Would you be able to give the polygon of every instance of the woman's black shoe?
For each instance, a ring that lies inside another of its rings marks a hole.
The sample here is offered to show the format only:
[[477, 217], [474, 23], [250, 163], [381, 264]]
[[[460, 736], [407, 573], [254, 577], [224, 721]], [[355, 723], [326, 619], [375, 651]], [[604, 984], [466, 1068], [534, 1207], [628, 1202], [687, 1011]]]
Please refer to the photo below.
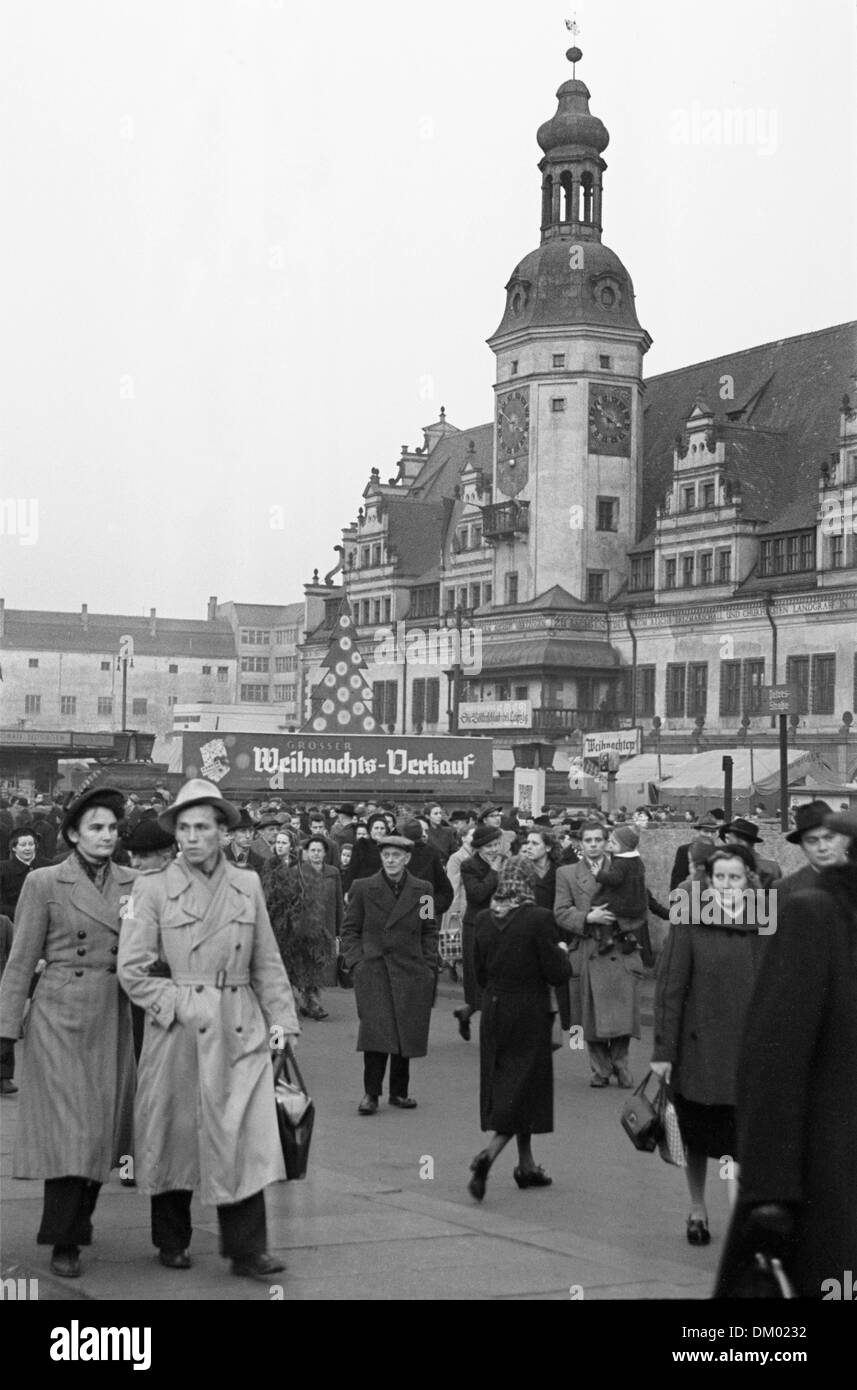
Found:
[[552, 1179], [540, 1166], [532, 1170], [525, 1170], [517, 1166], [513, 1172], [514, 1179], [520, 1189], [531, 1187], [545, 1187], [552, 1184]]
[[64, 1278], [73, 1278], [80, 1277], [81, 1271], [79, 1248], [75, 1246], [54, 1246], [50, 1266], [52, 1271], [57, 1275]]
[[483, 1150], [475, 1157], [470, 1166], [473, 1176], [468, 1185], [468, 1191], [475, 1200], [480, 1202], [484, 1199], [488, 1175], [492, 1161], [487, 1151]]
[[463, 1040], [467, 1041], [471, 1041], [470, 1013], [469, 1008], [465, 1007], [454, 1010], [453, 1015], [457, 1020], [459, 1033]]
[[700, 1218], [689, 1217], [687, 1221], [687, 1237], [688, 1243], [694, 1246], [705, 1246], [709, 1244], [711, 1238], [707, 1221]]

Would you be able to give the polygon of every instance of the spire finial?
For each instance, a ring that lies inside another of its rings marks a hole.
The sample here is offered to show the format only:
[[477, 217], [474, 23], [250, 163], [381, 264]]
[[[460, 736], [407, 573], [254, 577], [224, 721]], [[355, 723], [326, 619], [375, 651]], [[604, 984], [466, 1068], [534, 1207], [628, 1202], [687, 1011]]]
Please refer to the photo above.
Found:
[[[582, 59], [582, 50], [576, 45], [567, 50], [566, 55], [567, 59], [572, 63], [573, 69], [573, 78], [576, 78], [576, 63]], [[565, 24], [567, 29], [572, 35], [576, 37], [579, 31], [575, 13], [571, 19], [566, 19]]]

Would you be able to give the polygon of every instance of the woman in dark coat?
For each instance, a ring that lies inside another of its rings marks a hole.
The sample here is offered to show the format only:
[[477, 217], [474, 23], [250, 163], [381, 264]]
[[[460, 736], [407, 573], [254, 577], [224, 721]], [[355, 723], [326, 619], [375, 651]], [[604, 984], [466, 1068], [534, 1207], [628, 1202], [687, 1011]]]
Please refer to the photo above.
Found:
[[465, 1006], [454, 1010], [462, 1039], [469, 1041], [471, 1036], [470, 1019], [481, 1008], [474, 966], [475, 921], [477, 916], [488, 904], [498, 884], [498, 871], [505, 856], [503, 845], [503, 833], [500, 828], [480, 823], [474, 832], [471, 844], [472, 854], [461, 866], [461, 879], [466, 905], [462, 923], [462, 948]]
[[[741, 1194], [724, 1254], [715, 1297], [740, 1297], [742, 1277], [757, 1252], [780, 1258], [799, 1298], [849, 1298], [842, 1286], [849, 1270], [857, 1280], [857, 864], [851, 862], [820, 871], [816, 886], [792, 894], [780, 911], [758, 977], [740, 1053], [737, 1089], [737, 1120]], [[826, 816], [826, 826], [857, 841], [857, 812]]]
[[[735, 1105], [738, 1052], [764, 941], [757, 924], [767, 924], [767, 913], [749, 909], [760, 901], [760, 886], [750, 849], [734, 845], [713, 852], [707, 863], [709, 884], [675, 902], [680, 889], [672, 894], [672, 928], [660, 962], [655, 996], [654, 1047], [651, 1070], [672, 1085], [674, 1102], [687, 1155], [686, 1174], [691, 1203], [686, 1237], [691, 1245], [707, 1245], [710, 1240], [705, 1194], [707, 1158], [736, 1158]], [[730, 1199], [737, 1193], [734, 1178], [730, 1179]]]
[[366, 823], [369, 838], [359, 838], [355, 842], [350, 861], [343, 875], [343, 889], [347, 893], [353, 883], [358, 879], [370, 877], [380, 872], [381, 868], [380, 848], [379, 841], [390, 833], [388, 819], [383, 812], [375, 812], [368, 817]]
[[314, 835], [304, 843], [302, 857], [290, 866], [285, 858], [268, 860], [263, 870], [262, 881], [271, 923], [290, 982], [299, 1000], [299, 1015], [321, 1022], [329, 1016], [321, 1005], [320, 990], [324, 974], [334, 956], [336, 938], [341, 932], [343, 917], [343, 895], [339, 870], [325, 861], [329, 843], [324, 835]]
[[517, 1141], [518, 1162], [513, 1175], [519, 1188], [551, 1185], [551, 1178], [536, 1164], [531, 1151], [531, 1134], [553, 1132], [553, 1071], [551, 1037], [552, 1008], [549, 987], [562, 985], [572, 974], [566, 946], [557, 942], [553, 914], [535, 905], [530, 874], [513, 860], [502, 867], [490, 909], [477, 914], [474, 959], [477, 984], [483, 990], [480, 1038], [480, 1110], [482, 1131], [495, 1130], [487, 1147], [472, 1160], [469, 1190], [474, 1199], [482, 1201], [491, 1164], [514, 1135]]

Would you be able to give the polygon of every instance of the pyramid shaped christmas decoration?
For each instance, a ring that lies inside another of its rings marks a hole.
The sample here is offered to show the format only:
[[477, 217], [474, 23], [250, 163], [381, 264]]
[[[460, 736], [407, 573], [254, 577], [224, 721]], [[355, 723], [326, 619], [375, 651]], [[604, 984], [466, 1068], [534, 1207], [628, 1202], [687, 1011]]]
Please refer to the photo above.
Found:
[[368, 734], [382, 732], [372, 714], [372, 694], [367, 682], [365, 662], [358, 648], [354, 623], [347, 599], [343, 599], [336, 622], [330, 647], [322, 664], [324, 674], [311, 692], [311, 715], [300, 731], [331, 734], [354, 733]]

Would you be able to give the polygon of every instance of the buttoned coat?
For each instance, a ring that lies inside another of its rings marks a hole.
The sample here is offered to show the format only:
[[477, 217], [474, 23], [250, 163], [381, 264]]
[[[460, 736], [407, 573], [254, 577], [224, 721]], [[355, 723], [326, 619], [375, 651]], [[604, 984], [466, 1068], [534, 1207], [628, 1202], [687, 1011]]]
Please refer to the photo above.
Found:
[[572, 970], [580, 976], [581, 1018], [585, 1041], [591, 1042], [626, 1036], [640, 1037], [639, 983], [644, 974], [639, 950], [624, 956], [618, 948], [599, 955], [597, 942], [591, 935], [585, 920], [600, 887], [584, 858], [577, 863], [557, 868], [554, 913], [557, 924], [570, 940], [579, 940], [578, 950], [571, 955]]
[[430, 883], [413, 877], [406, 871], [404, 884], [397, 898], [382, 873], [352, 883], [342, 934], [342, 944], [346, 968], [353, 968], [355, 997], [360, 1023], [356, 1050], [380, 1052], [408, 1057], [423, 1057], [427, 1052], [437, 959], [438, 932]]
[[199, 1189], [204, 1204], [235, 1204], [285, 1176], [275, 1111], [270, 1044], [272, 1027], [289, 1036], [300, 1032], [291, 989], [269, 921], [258, 875], [223, 861], [223, 877], [209, 884], [179, 857], [162, 871], [139, 877], [122, 930], [119, 957], [120, 979], [130, 998], [147, 1012], [139, 1070], [135, 1125], [136, 1179], [146, 1194]]
[[58, 865], [35, 870], [26, 877], [18, 904], [12, 948], [0, 991], [0, 1037], [19, 1037], [31, 980], [39, 959], [46, 961], [27, 1016], [21, 1057], [19, 1114], [13, 1165], [15, 1177], [49, 1179], [72, 1175], [103, 1183], [120, 1160], [131, 1153], [135, 1069], [129, 1003], [119, 986], [117, 967], [120, 919], [136, 878], [135, 871], [112, 863], [103, 895], [91, 882], [75, 854]]

